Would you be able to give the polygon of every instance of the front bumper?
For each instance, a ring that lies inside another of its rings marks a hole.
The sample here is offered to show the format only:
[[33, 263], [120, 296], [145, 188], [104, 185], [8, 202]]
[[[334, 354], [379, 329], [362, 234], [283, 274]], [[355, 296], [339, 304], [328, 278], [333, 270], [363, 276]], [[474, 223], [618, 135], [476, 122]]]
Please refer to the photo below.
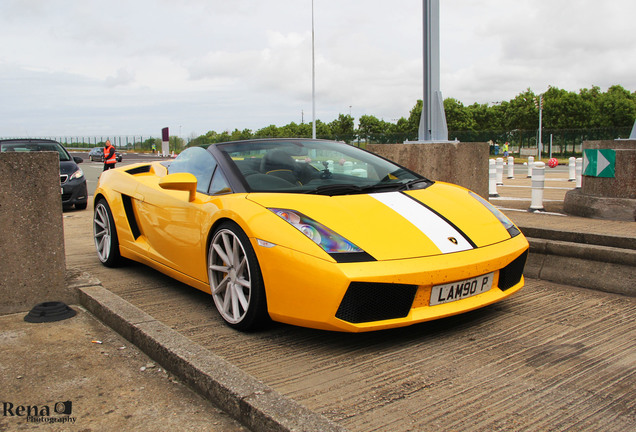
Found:
[[87, 186], [85, 176], [80, 179], [76, 179], [70, 180], [62, 184], [62, 188], [61, 192], [62, 196], [62, 203], [64, 207], [71, 206], [78, 204], [82, 205], [88, 202]]
[[[334, 263], [278, 246], [266, 248], [253, 241], [265, 283], [269, 314], [273, 320], [301, 326], [329, 330], [359, 332], [399, 327], [449, 316], [473, 310], [499, 301], [518, 291], [524, 284], [522, 273], [529, 244], [522, 234], [509, 240], [485, 247], [463, 252], [402, 260], [349, 263]], [[484, 293], [448, 303], [429, 306], [432, 286], [478, 277], [492, 272], [494, 276], [492, 288]]]

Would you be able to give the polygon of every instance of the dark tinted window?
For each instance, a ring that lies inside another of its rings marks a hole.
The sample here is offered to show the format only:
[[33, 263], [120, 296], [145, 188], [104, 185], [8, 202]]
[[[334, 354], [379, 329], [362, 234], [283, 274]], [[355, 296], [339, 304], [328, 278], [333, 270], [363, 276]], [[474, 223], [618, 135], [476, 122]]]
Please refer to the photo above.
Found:
[[394, 186], [397, 189], [412, 181], [423, 178], [391, 162], [347, 144], [329, 141], [299, 140], [279, 140], [271, 139], [218, 144], [216, 148], [225, 153], [243, 177], [250, 191], [312, 193], [328, 188], [330, 194], [334, 186], [340, 187], [338, 193], [354, 193], [358, 190], [367, 189], [376, 187], [380, 190], [388, 190]]
[[5, 142], [0, 144], [0, 151], [5, 152], [23, 152], [46, 151], [52, 151], [58, 153], [60, 161], [69, 161], [71, 158], [67, 151], [58, 143], [54, 142], [23, 141], [22, 141], [16, 141], [12, 142]]

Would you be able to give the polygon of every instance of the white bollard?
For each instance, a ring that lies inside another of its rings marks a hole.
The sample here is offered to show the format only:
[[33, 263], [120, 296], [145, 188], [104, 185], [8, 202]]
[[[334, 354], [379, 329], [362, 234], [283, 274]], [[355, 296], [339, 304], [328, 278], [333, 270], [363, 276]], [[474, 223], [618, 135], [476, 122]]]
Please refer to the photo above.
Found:
[[533, 164], [532, 175], [532, 188], [531, 203], [530, 207], [528, 211], [533, 212], [544, 212], [545, 210], [543, 206], [543, 196], [545, 181], [545, 162], [536, 162]]
[[497, 185], [503, 185], [503, 158], [497, 158], [496, 161], [496, 177]]
[[532, 170], [534, 162], [534, 156], [529, 156], [528, 159], [527, 168], [528, 166], [528, 171], [527, 178], [532, 178]]
[[496, 163], [494, 159], [490, 159], [489, 162], [489, 196], [492, 197], [499, 197], [499, 195], [497, 191], [496, 172]]
[[581, 158], [577, 158], [575, 162], [576, 164], [575, 170], [576, 172], [576, 188], [581, 188], [582, 186], [582, 171], [583, 159]]
[[569, 160], [569, 180], [567, 181], [574, 181], [576, 180], [575, 167], [575, 157], [570, 157]]
[[508, 162], [507, 169], [508, 176], [506, 177], [509, 179], [514, 179], [514, 157], [510, 156], [507, 161]]

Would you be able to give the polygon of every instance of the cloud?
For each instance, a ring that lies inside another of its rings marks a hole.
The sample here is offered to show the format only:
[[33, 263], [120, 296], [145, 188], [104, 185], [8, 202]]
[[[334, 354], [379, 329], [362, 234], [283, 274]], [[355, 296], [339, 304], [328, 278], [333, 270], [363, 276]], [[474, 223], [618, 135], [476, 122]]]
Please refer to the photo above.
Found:
[[108, 76], [105, 80], [105, 85], [110, 88], [120, 86], [125, 86], [131, 84], [135, 82], [135, 74], [132, 72], [123, 68], [119, 68], [114, 76]]
[[[20, 135], [25, 127], [42, 135], [82, 133], [154, 133], [164, 126], [181, 127], [186, 135], [246, 127], [253, 130], [272, 124], [281, 125], [311, 117], [311, 4], [309, 0], [233, 1], [210, 0], [77, 2], [70, 0], [5, 0], [0, 3], [0, 37], [9, 43], [0, 44], [0, 92], [3, 96], [0, 125], [3, 134]], [[636, 38], [631, 30], [636, 4], [629, 0], [617, 0], [602, 3], [589, 0], [519, 0], [512, 3], [504, 0], [443, 0], [440, 5], [442, 93], [468, 104], [508, 100], [529, 87], [538, 93], [552, 85], [572, 91], [597, 85], [604, 88], [617, 84], [636, 91]], [[315, 0], [316, 117], [328, 123], [340, 113], [369, 114], [389, 121], [407, 115], [422, 94], [422, 3], [409, 0]]]

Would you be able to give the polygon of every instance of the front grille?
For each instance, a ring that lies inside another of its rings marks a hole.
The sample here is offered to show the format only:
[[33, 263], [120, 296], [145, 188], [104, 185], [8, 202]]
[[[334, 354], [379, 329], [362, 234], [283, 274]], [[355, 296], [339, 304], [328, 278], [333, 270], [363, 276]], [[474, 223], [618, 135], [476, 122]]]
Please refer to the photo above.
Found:
[[352, 282], [349, 287], [336, 313], [336, 317], [347, 322], [356, 323], [368, 322], [407, 317], [418, 289], [417, 285], [409, 285], [382, 283]]
[[504, 291], [516, 285], [521, 279], [528, 254], [528, 249], [525, 252], [501, 270], [499, 276], [499, 288]]
[[61, 184], [62, 184], [66, 183], [68, 179], [68, 175], [66, 174], [62, 174], [61, 176], [60, 174], [60, 178]]

